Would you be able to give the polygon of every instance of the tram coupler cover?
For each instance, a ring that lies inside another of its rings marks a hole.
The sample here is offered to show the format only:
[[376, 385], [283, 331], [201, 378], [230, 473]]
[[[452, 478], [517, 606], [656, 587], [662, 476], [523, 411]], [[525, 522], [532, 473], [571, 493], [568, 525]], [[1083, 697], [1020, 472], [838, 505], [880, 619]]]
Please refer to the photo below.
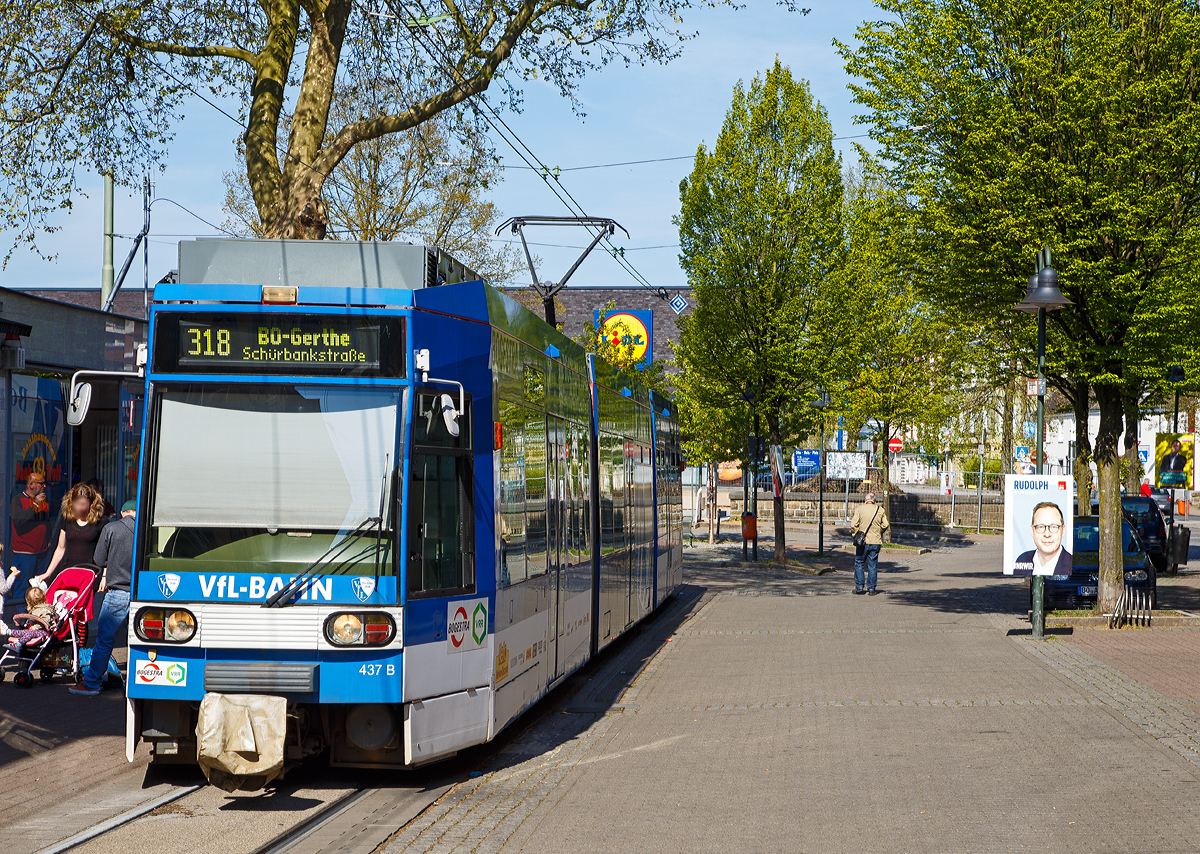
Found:
[[207, 693], [200, 706], [196, 730], [198, 749], [198, 763], [209, 783], [228, 792], [261, 790], [283, 771], [287, 725], [287, 699], [275, 696]]

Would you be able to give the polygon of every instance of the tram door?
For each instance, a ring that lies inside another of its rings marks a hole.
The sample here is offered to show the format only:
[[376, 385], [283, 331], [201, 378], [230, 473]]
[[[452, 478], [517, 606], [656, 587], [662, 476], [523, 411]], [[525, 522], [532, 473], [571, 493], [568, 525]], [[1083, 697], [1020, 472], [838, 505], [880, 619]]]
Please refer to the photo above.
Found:
[[562, 419], [547, 417], [547, 537], [550, 613], [550, 660], [553, 664], [552, 679], [565, 673], [566, 655], [562, 652], [560, 641], [564, 638], [566, 620], [565, 609], [567, 594], [567, 516], [566, 509], [569, 492], [566, 481], [568, 476], [566, 423]]

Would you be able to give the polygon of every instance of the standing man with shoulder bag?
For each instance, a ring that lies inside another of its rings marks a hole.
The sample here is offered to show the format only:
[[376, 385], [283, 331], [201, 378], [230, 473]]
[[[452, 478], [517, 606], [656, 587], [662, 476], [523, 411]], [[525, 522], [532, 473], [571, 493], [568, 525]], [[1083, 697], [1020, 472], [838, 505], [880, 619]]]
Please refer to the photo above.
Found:
[[[877, 505], [875, 494], [868, 492], [864, 499], [864, 503], [856, 509], [851, 522], [852, 541], [856, 548], [854, 568], [855, 594], [876, 595], [878, 557], [883, 539], [883, 532], [889, 529], [890, 525], [885, 510]], [[866, 570], [865, 575], [866, 586], [864, 590], [864, 561]]]
[[110, 665], [111, 654], [129, 613], [130, 588], [136, 518], [136, 501], [131, 500], [122, 505], [120, 518], [103, 529], [95, 550], [94, 563], [103, 569], [98, 590], [105, 592], [103, 605], [97, 621], [96, 640], [90, 664], [84, 673], [80, 683], [68, 689], [70, 693], [87, 696], [95, 696], [99, 694], [108, 673], [113, 671], [119, 678], [120, 673], [115, 664]]

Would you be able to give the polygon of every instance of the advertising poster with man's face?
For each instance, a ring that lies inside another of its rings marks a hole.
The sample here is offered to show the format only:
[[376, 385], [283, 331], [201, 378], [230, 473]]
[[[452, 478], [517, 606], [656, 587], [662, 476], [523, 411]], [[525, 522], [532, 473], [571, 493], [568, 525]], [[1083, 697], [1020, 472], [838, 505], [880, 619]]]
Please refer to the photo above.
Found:
[[1194, 489], [1195, 453], [1195, 439], [1193, 434], [1158, 433], [1156, 437], [1155, 454], [1155, 483], [1160, 489]]
[[1059, 475], [1031, 475], [1011, 474], [1006, 476], [1004, 515], [1004, 533], [1003, 570], [1005, 575], [1028, 576], [1070, 575], [1072, 567], [1073, 529], [1073, 498], [1071, 477]]

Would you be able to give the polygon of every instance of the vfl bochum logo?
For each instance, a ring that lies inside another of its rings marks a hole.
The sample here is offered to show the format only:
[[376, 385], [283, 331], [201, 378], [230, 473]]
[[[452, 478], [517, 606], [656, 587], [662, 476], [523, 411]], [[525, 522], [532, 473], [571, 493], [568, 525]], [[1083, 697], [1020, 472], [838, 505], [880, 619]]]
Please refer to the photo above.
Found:
[[364, 603], [372, 595], [375, 590], [376, 583], [374, 578], [360, 577], [353, 578], [352, 585], [352, 589], [357, 598]]
[[179, 575], [172, 573], [166, 573], [159, 576], [158, 581], [158, 585], [162, 594], [167, 598], [172, 598], [177, 591], [179, 587], [181, 579]]

